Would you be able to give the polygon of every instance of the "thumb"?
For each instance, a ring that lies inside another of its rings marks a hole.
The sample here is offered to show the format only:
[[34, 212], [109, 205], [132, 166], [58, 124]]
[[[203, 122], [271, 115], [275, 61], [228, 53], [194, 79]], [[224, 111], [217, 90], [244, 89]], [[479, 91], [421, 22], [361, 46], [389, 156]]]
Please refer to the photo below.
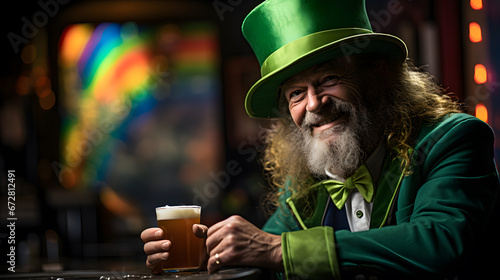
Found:
[[192, 228], [193, 229], [193, 233], [199, 238], [207, 238], [207, 235], [208, 227], [204, 225], [200, 224], [194, 224]]

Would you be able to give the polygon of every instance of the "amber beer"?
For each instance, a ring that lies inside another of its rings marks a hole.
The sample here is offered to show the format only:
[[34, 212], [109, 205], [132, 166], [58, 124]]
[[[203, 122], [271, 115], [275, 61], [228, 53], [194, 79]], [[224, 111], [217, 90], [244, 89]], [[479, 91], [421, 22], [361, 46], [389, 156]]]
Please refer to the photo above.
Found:
[[190, 271], [199, 270], [200, 253], [202, 249], [202, 239], [197, 238], [194, 234], [192, 228], [193, 224], [200, 224], [201, 206], [166, 206], [156, 208], [158, 226], [164, 231], [164, 238], [171, 241], [170, 258], [162, 263], [163, 273]]

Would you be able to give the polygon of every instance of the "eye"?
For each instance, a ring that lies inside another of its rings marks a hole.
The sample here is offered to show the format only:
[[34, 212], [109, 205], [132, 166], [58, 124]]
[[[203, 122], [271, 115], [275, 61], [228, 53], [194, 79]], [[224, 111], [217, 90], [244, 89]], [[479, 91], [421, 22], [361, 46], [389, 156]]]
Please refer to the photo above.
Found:
[[322, 83], [320, 83], [324, 86], [333, 86], [339, 83], [339, 78], [341, 77], [334, 75], [328, 75], [322, 79]]
[[291, 90], [287, 91], [286, 95], [289, 101], [290, 102], [298, 100], [302, 95], [302, 93], [305, 91], [298, 89], [296, 90]]

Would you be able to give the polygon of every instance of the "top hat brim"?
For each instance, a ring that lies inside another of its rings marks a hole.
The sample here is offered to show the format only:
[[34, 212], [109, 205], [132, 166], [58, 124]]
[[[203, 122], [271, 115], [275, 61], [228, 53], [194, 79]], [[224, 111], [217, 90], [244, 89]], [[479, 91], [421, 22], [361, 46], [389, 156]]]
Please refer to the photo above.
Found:
[[367, 34], [360, 34], [347, 37], [334, 41], [312, 50], [284, 65], [265, 75], [254, 84], [248, 92], [245, 101], [245, 108], [248, 115], [254, 118], [274, 118], [279, 117], [278, 100], [279, 88], [281, 84], [291, 77], [307, 69], [319, 64], [335, 58], [361, 54], [379, 54], [402, 63], [407, 59], [407, 49], [405, 43], [397, 37], [389, 34], [377, 33], [369, 33]]

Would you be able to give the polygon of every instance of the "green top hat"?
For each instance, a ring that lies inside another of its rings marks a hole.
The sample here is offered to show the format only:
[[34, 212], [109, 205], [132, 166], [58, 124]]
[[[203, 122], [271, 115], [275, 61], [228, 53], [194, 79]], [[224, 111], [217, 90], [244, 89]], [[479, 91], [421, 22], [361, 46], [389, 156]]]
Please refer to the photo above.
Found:
[[337, 57], [371, 53], [384, 55], [403, 63], [407, 56], [407, 48], [402, 40], [392, 35], [373, 32], [366, 12], [364, 0], [266, 0], [249, 13], [243, 22], [242, 27], [243, 35], [250, 44], [260, 64], [262, 78], [255, 83], [246, 95], [245, 106], [248, 115], [255, 118], [270, 118], [277, 117], [278, 99], [278, 88], [286, 80], [296, 74], [313, 66]]

